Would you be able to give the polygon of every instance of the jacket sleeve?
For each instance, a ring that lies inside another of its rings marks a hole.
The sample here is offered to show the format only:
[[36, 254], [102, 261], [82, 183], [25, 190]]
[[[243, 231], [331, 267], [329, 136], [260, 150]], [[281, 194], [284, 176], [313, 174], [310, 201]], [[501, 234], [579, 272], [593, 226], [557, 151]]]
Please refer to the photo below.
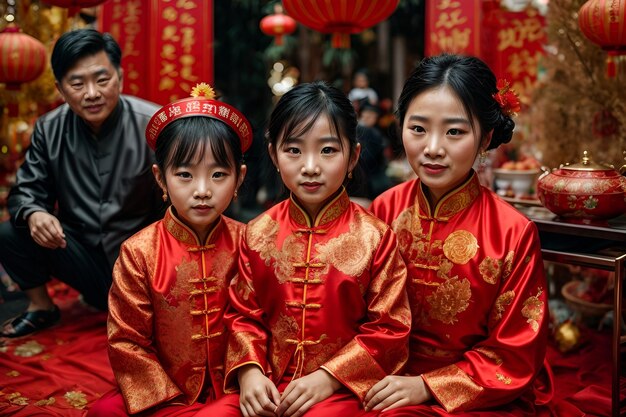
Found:
[[267, 357], [268, 353], [268, 343], [269, 331], [264, 323], [264, 314], [258, 303], [257, 296], [252, 279], [252, 270], [250, 262], [250, 256], [254, 256], [243, 237], [241, 245], [239, 260], [239, 273], [233, 280], [229, 288], [230, 306], [224, 318], [229, 331], [229, 337], [226, 351], [224, 393], [230, 393], [238, 390], [237, 375], [237, 370], [244, 365], [257, 364], [268, 378], [271, 372]]
[[154, 314], [146, 276], [149, 273], [144, 263], [135, 259], [132, 248], [124, 242], [113, 272], [113, 282], [109, 297], [108, 335], [109, 345], [108, 350], [110, 363], [129, 412], [136, 413], [165, 402], [181, 394], [180, 390], [164, 370], [156, 354], [153, 339]]
[[457, 363], [423, 374], [423, 378], [436, 400], [450, 412], [497, 406], [514, 400], [530, 387], [542, 367], [546, 350], [548, 333], [547, 288], [538, 235], [535, 225], [529, 222], [517, 240], [516, 245], [504, 261], [500, 290], [495, 303], [490, 307], [488, 337], [475, 345], [463, 355], [463, 359]]
[[31, 143], [25, 154], [25, 159], [16, 174], [16, 179], [8, 197], [8, 208], [13, 224], [17, 227], [27, 227], [25, 217], [36, 211], [44, 211], [52, 213], [56, 199], [49, 159], [46, 150], [45, 130], [41, 121], [36, 121], [31, 139]]
[[370, 388], [386, 375], [398, 373], [406, 362], [408, 355], [408, 338], [410, 333], [411, 315], [406, 290], [406, 281], [407, 273], [405, 264], [399, 252], [393, 231], [387, 227], [372, 260], [370, 270], [370, 283], [364, 295], [367, 305], [367, 317], [360, 326], [358, 334], [344, 346], [326, 363], [322, 367], [363, 400]]

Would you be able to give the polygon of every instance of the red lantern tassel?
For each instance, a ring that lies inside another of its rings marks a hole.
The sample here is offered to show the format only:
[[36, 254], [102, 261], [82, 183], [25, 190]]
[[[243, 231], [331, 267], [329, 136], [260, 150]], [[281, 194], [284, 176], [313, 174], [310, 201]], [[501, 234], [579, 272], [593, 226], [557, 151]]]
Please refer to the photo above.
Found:
[[607, 77], [610, 78], [615, 78], [616, 76], [616, 65], [614, 57], [614, 53], [610, 52], [609, 52], [607, 56]]
[[346, 49], [350, 48], [350, 34], [336, 32], [332, 34], [331, 40], [331, 44], [332, 48], [337, 48]]

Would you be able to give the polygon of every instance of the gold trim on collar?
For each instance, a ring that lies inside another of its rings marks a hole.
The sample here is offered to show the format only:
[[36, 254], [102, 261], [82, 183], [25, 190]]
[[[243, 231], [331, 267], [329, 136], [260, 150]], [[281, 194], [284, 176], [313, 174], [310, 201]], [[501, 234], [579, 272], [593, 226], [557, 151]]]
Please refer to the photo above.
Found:
[[341, 216], [347, 209], [350, 203], [350, 200], [345, 188], [342, 187], [342, 191], [324, 206], [322, 208], [313, 222], [307, 212], [297, 203], [292, 194], [290, 197], [289, 213], [295, 222], [308, 227], [318, 227], [329, 223]]
[[[166, 212], [163, 220], [165, 227], [172, 236], [185, 244], [201, 246], [201, 244], [195, 232], [190, 228], [179, 220], [173, 213], [173, 208], [171, 205]], [[222, 216], [219, 216], [215, 225], [209, 233], [206, 240], [205, 245], [210, 242], [215, 232], [222, 223]]]
[[474, 171], [469, 179], [455, 189], [451, 190], [444, 196], [440, 200], [434, 208], [434, 215], [432, 214], [430, 205], [425, 195], [420, 182], [418, 191], [416, 197], [421, 212], [426, 213], [427, 216], [432, 216], [434, 219], [446, 221], [458, 213], [466, 208], [477, 198], [481, 191], [481, 186], [477, 175]]

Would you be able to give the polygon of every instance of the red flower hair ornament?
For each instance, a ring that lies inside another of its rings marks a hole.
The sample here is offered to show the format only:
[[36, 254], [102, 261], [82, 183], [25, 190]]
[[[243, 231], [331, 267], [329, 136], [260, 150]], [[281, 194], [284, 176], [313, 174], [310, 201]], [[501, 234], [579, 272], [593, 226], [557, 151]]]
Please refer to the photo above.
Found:
[[496, 86], [499, 91], [493, 94], [493, 98], [497, 101], [501, 108], [504, 114], [510, 117], [514, 116], [521, 110], [521, 106], [520, 101], [518, 95], [511, 87], [507, 79], [499, 79]]

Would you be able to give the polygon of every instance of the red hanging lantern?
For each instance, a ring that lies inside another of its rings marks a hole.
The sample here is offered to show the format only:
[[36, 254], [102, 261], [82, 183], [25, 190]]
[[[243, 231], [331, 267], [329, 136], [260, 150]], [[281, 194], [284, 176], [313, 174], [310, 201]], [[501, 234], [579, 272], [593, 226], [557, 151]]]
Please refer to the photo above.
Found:
[[579, 26], [582, 32], [589, 40], [598, 45], [608, 53], [607, 62], [607, 75], [612, 78], [617, 76], [618, 68], [621, 73], [626, 72], [626, 0], [588, 0], [580, 9], [578, 13], [578, 18]]
[[46, 48], [40, 41], [29, 35], [22, 33], [19, 27], [14, 24], [9, 24], [0, 34], [0, 82], [5, 83], [8, 90], [19, 90], [22, 83], [28, 82], [33, 80], [40, 76], [46, 67]]
[[399, 0], [338, 0], [334, 1], [322, 0], [283, 0], [283, 4], [288, 14], [304, 25], [319, 32], [332, 34], [331, 45], [335, 48], [350, 48], [350, 35], [364, 30], [375, 25], [389, 17], [397, 7]]
[[275, 8], [275, 14], [269, 15], [260, 20], [260, 28], [264, 34], [275, 37], [275, 44], [279, 46], [283, 44], [283, 36], [286, 35], [292, 34], [296, 29], [297, 22], [291, 17], [284, 14], [281, 6], [277, 5]]
[[68, 13], [70, 16], [75, 14], [82, 8], [93, 7], [105, 2], [107, 0], [43, 0], [45, 3], [50, 5], [68, 9]]

